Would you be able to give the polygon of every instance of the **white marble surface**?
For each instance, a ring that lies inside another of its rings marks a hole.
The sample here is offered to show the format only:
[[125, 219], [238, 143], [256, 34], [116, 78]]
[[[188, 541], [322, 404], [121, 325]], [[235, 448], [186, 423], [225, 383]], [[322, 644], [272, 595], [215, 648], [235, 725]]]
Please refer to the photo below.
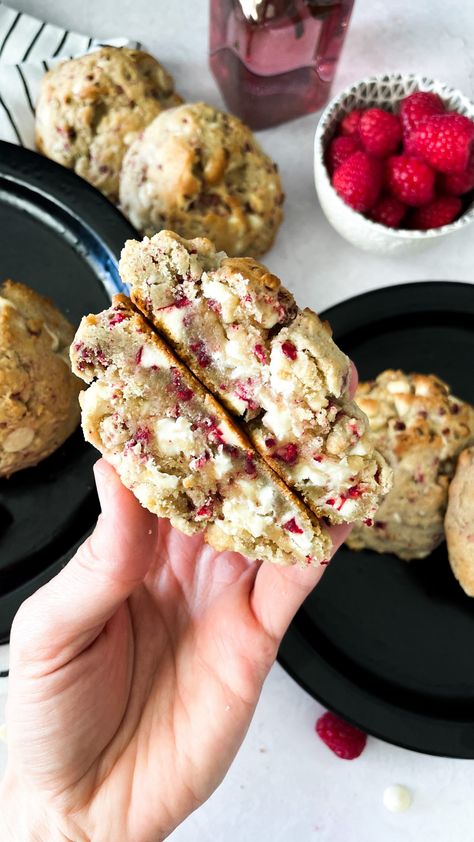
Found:
[[[337, 760], [313, 734], [314, 722], [321, 708], [276, 665], [266, 684], [248, 736], [225, 782], [208, 802], [173, 834], [174, 842], [232, 842], [270, 840], [274, 842], [402, 842], [444, 842], [448, 837], [460, 842], [474, 839], [474, 763], [419, 755], [370, 739], [362, 757], [353, 763]], [[418, 255], [391, 259], [364, 254], [340, 239], [324, 219], [316, 201], [312, 178], [312, 143], [317, 114], [260, 134], [261, 142], [279, 163], [287, 194], [286, 219], [275, 246], [265, 262], [294, 289], [300, 302], [319, 310], [361, 291], [411, 280], [440, 279], [474, 281], [474, 228], [468, 229]], [[442, 80], [474, 97], [474, 10], [470, 0], [451, 3], [440, 0], [396, 0], [356, 0], [353, 18], [334, 87], [335, 92], [360, 77], [390, 70], [417, 71]], [[102, 37], [124, 34], [141, 40], [174, 74], [179, 92], [187, 98], [222, 104], [207, 65], [207, 3], [203, 0], [83, 0], [79, 3], [50, 0], [10, 0], [11, 4], [46, 19]], [[396, 781], [407, 785], [415, 796], [409, 812], [392, 816], [381, 806], [384, 787]]]

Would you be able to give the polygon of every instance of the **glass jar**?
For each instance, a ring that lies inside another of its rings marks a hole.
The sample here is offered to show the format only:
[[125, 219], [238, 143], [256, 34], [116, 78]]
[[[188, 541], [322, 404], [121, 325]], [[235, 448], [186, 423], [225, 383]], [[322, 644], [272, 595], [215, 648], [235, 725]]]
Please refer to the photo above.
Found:
[[322, 107], [327, 101], [351, 14], [354, 0], [234, 0], [210, 0], [210, 66], [230, 110], [255, 129], [262, 129], [312, 112]]

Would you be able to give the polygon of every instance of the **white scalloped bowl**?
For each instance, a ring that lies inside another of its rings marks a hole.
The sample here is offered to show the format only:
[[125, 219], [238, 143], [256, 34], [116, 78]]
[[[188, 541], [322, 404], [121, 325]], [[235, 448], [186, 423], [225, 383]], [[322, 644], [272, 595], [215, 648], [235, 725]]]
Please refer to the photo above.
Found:
[[344, 115], [355, 109], [375, 106], [392, 110], [403, 97], [415, 91], [433, 91], [441, 97], [449, 110], [455, 111], [474, 119], [474, 104], [458, 90], [450, 88], [443, 83], [415, 74], [387, 74], [363, 79], [353, 84], [329, 102], [321, 117], [316, 130], [314, 146], [314, 172], [316, 189], [321, 206], [328, 220], [342, 237], [363, 250], [387, 254], [404, 254], [421, 250], [439, 239], [462, 229], [474, 220], [474, 200], [457, 220], [442, 227], [425, 231], [392, 228], [373, 222], [351, 208], [342, 200], [331, 185], [324, 158], [327, 145], [335, 133], [336, 127]]

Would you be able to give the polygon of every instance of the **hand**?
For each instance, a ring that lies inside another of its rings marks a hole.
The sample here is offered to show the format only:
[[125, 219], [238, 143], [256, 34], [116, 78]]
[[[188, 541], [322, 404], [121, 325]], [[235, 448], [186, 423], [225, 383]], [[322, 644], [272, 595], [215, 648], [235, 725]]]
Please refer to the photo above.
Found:
[[[187, 815], [208, 798], [224, 776], [245, 735], [266, 676], [274, 660], [281, 638], [297, 609], [320, 578], [325, 568], [280, 568], [270, 563], [250, 563], [237, 553], [217, 553], [203, 543], [201, 536], [186, 537], [142, 508], [131, 493], [122, 486], [112, 468], [102, 460], [94, 466], [102, 513], [93, 533], [61, 573], [24, 603], [14, 621], [11, 639], [11, 669], [7, 716], [9, 760], [0, 803], [7, 804], [1, 838], [7, 840], [122, 842], [156, 842], [165, 838]], [[331, 529], [335, 550], [347, 536], [350, 527], [342, 526]]]

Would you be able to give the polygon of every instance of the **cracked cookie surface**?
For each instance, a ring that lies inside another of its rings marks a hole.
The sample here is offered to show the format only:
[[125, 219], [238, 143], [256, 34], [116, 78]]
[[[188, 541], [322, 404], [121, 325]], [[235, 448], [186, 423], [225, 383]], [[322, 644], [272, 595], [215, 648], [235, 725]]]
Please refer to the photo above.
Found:
[[81, 383], [71, 372], [68, 352], [74, 333], [73, 327], [52, 303], [26, 286], [12, 281], [5, 281], [0, 287], [0, 476], [7, 476], [22, 469], [35, 465], [54, 451], [66, 440], [79, 423], [80, 411], [78, 399]]
[[73, 368], [90, 386], [81, 396], [83, 429], [87, 440], [96, 446], [116, 469], [123, 482], [146, 508], [160, 516], [169, 518], [174, 526], [186, 533], [204, 532], [206, 540], [215, 548], [235, 550], [252, 559], [267, 559], [280, 564], [318, 564], [330, 554], [331, 540], [314, 516], [257, 455], [246, 438], [221, 407], [174, 355], [124, 296], [116, 296], [110, 309], [83, 319], [71, 349]]
[[283, 217], [282, 208], [284, 196], [276, 165], [263, 151], [249, 128], [236, 117], [202, 103], [182, 105], [159, 115], [133, 144], [125, 156], [120, 181], [120, 200], [121, 208], [137, 230], [150, 236], [166, 226], [186, 237], [208, 236], [217, 246], [234, 256], [249, 254], [260, 256], [270, 247]]
[[443, 522], [447, 504], [449, 482], [454, 472], [457, 454], [474, 440], [474, 409], [451, 394], [448, 386], [436, 376], [388, 370], [379, 375], [375, 381], [360, 383], [356, 395], [356, 402], [367, 415], [376, 444], [395, 472], [393, 487], [380, 505], [371, 528], [357, 524], [347, 541], [348, 546], [356, 550], [367, 548], [383, 553], [393, 553], [405, 560], [427, 557], [444, 539]]
[[46, 73], [43, 79], [36, 109], [36, 141], [38, 149], [46, 156], [71, 169], [99, 189], [114, 202], [118, 202], [119, 176], [125, 151], [136, 137], [162, 110], [179, 104], [182, 100], [174, 91], [173, 79], [153, 57], [142, 51], [125, 48], [105, 47], [75, 59], [66, 60]]

